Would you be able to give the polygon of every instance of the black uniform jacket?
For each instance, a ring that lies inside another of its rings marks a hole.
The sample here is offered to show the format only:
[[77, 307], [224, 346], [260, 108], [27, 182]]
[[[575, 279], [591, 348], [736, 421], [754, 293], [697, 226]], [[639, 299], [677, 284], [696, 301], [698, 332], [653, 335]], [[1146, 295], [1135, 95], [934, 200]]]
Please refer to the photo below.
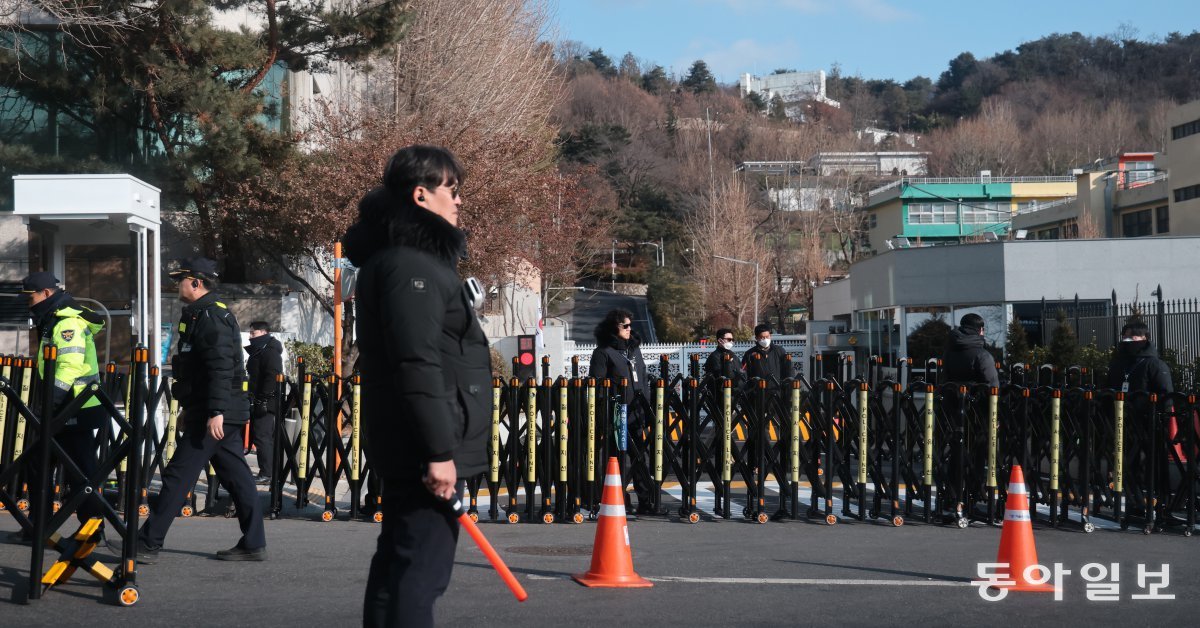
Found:
[[777, 344], [772, 344], [768, 349], [764, 349], [758, 344], [745, 352], [742, 358], [742, 366], [748, 378], [761, 378], [766, 379], [771, 387], [781, 384], [784, 380], [792, 377], [793, 371], [791, 360], [787, 352]]
[[949, 335], [948, 346], [944, 359], [943, 365], [947, 381], [961, 384], [984, 383], [996, 388], [1000, 385], [994, 357], [985, 347], [985, 337], [977, 333], [966, 333], [960, 328], [953, 328]]
[[360, 269], [356, 286], [358, 342], [363, 401], [364, 446], [374, 468], [385, 478], [410, 479], [421, 476], [426, 463], [453, 459], [460, 479], [477, 474], [486, 469], [486, 440], [491, 418], [491, 364], [488, 344], [456, 269], [465, 249], [465, 235], [438, 215], [419, 208], [404, 210], [404, 217], [384, 227], [360, 220], [349, 231], [344, 241], [350, 261]]
[[712, 377], [714, 381], [721, 377], [729, 378], [735, 387], [740, 384], [744, 375], [741, 368], [741, 363], [733, 351], [718, 348], [708, 356], [703, 367], [704, 374]]
[[176, 382], [172, 390], [174, 397], [185, 411], [185, 420], [189, 422], [206, 421], [208, 417], [222, 413], [225, 425], [242, 425], [249, 419], [249, 404], [239, 325], [233, 314], [214, 292], [210, 292], [184, 307], [178, 327], [177, 353], [173, 358], [173, 372]]
[[252, 403], [260, 407], [265, 405], [265, 412], [274, 411], [269, 404], [278, 394], [278, 385], [277, 376], [283, 372], [282, 355], [284, 346], [275, 338], [268, 334], [249, 339], [249, 345], [245, 347], [248, 357], [246, 367]]
[[1108, 367], [1107, 387], [1120, 391], [1127, 377], [1129, 383], [1128, 392], [1142, 391], [1156, 393], [1161, 396], [1173, 392], [1173, 384], [1169, 368], [1159, 357], [1153, 343], [1148, 342], [1138, 350], [1131, 354], [1122, 350], [1122, 343], [1118, 345], [1118, 353]]

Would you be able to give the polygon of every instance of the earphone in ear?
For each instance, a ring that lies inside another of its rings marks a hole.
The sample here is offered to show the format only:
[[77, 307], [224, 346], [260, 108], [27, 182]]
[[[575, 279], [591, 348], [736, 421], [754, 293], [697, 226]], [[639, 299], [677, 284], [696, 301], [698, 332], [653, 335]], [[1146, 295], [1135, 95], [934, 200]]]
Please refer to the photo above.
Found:
[[416, 199], [420, 202], [424, 202], [426, 200], [424, 196], [423, 195], [419, 195]]
[[194, 278], [191, 282], [191, 286], [194, 290], [195, 289], [199, 288], [199, 281], [195, 279]]

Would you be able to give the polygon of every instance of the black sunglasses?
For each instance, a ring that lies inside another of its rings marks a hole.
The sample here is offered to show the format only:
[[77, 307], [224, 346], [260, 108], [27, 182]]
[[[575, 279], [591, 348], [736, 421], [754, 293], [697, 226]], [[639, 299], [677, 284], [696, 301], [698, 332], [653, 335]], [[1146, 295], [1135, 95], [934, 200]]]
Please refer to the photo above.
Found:
[[620, 324], [617, 326], [621, 329], [631, 329], [632, 325], [631, 323], [623, 323], [625, 324]]

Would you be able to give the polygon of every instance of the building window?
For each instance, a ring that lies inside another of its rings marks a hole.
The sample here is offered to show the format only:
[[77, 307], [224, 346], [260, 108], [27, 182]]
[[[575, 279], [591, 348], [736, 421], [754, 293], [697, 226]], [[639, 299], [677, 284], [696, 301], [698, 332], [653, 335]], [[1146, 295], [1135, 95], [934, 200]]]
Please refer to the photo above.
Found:
[[908, 205], [908, 224], [954, 224], [958, 222], [956, 203], [915, 203]]
[[1048, 229], [1044, 229], [1037, 232], [1037, 239], [1042, 240], [1055, 240], [1060, 239], [1060, 232], [1058, 227]]
[[[992, 225], [1006, 223], [1009, 219], [1009, 213], [1000, 209], [1001, 204], [994, 202], [975, 202], [963, 205], [962, 222], [965, 224], [987, 224]], [[1008, 203], [1002, 203], [1007, 209]]]
[[1197, 119], [1178, 126], [1172, 127], [1172, 140], [1178, 140], [1194, 134], [1200, 133], [1200, 119]]
[[1153, 218], [1150, 209], [1126, 213], [1122, 215], [1122, 237], [1139, 237], [1153, 235]]
[[1174, 202], [1182, 202], [1198, 198], [1200, 198], [1200, 185], [1193, 185], [1174, 190]]
[[877, 214], [871, 213], [869, 216], [869, 228], [873, 229], [877, 227]]
[[1156, 217], [1156, 234], [1164, 234], [1169, 233], [1170, 229], [1169, 216], [1169, 206], [1160, 206], [1155, 209]]

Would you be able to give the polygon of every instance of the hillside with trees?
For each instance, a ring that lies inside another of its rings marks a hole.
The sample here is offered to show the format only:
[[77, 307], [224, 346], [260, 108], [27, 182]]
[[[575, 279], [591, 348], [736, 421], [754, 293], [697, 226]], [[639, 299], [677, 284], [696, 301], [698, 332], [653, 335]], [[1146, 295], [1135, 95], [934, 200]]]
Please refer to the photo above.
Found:
[[[950, 61], [937, 80], [919, 76], [903, 81], [844, 76], [836, 65], [829, 73], [828, 96], [842, 103], [840, 109], [816, 102], [800, 103], [804, 119], [787, 116], [798, 105], [752, 93], [743, 99], [736, 86], [718, 84], [704, 60], [698, 60], [680, 77], [629, 52], [618, 58], [575, 41], [559, 42], [555, 56], [567, 91], [551, 119], [559, 128], [559, 156], [564, 171], [589, 170], [588, 193], [611, 199], [616, 208], [609, 233], [617, 256], [618, 280], [650, 283], [650, 303], [661, 339], [685, 341], [727, 324], [746, 334], [754, 319], [754, 261], [760, 269], [761, 318], [791, 332], [790, 314], [810, 307], [812, 285], [843, 270], [861, 254], [861, 225], [851, 202], [881, 180], [863, 176], [816, 177], [809, 171], [771, 177], [734, 171], [744, 161], [805, 160], [823, 151], [912, 149], [928, 151], [930, 176], [973, 176], [986, 169], [997, 175], [1061, 175], [1074, 167], [1124, 151], [1160, 151], [1166, 142], [1165, 113], [1176, 104], [1200, 97], [1200, 32], [1149, 42], [1126, 36], [1087, 37], [1078, 33], [1051, 35], [983, 60], [966, 51]], [[823, 185], [842, 192], [823, 197], [814, 211], [784, 211], [767, 190]], [[582, 274], [608, 280], [607, 244]], [[854, 132], [871, 126], [895, 132], [877, 146]], [[646, 243], [663, 239], [667, 253], [665, 268], [654, 266], [656, 248]], [[901, 143], [899, 133], [915, 134], [915, 148]], [[751, 262], [742, 265], [715, 258], [714, 254]]]

